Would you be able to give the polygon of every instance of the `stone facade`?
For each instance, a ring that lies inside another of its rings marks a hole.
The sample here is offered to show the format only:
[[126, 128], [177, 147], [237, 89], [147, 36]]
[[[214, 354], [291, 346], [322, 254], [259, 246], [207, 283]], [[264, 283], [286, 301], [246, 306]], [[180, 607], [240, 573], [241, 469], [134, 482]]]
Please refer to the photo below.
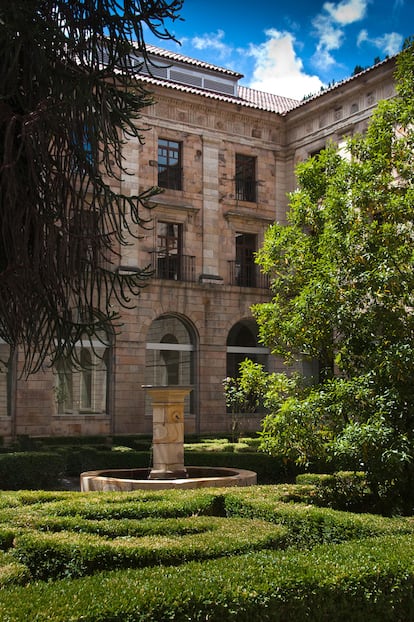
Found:
[[[321, 149], [329, 140], [339, 143], [348, 135], [364, 131], [378, 101], [394, 95], [393, 78], [395, 59], [388, 60], [302, 103], [237, 88], [238, 74], [176, 56], [168, 61], [190, 72], [193, 82], [200, 76], [220, 84], [217, 90], [208, 90], [149, 76], [141, 76], [154, 95], [154, 105], [144, 110], [140, 123], [145, 143], [127, 142], [124, 155], [129, 174], [121, 181], [121, 191], [130, 195], [160, 183], [159, 141], [180, 151], [180, 161], [167, 172], [179, 175], [179, 190], [172, 183], [153, 202], [153, 209], [141, 215], [152, 220], [122, 252], [119, 264], [130, 269], [151, 264], [156, 272], [131, 309], [122, 310], [123, 327], [114, 334], [108, 332], [102, 366], [87, 373], [45, 369], [26, 379], [19, 376], [22, 354], [18, 352], [0, 383], [0, 436], [11, 437], [18, 435], [43, 436], [142, 434], [152, 432], [152, 410], [143, 386], [150, 384], [192, 385], [193, 389], [185, 407], [185, 434], [227, 432], [231, 421], [226, 411], [222, 387], [224, 376], [234, 373], [238, 362], [248, 356], [265, 363], [270, 371], [281, 367], [257, 342], [250, 306], [269, 299], [267, 283], [252, 262], [253, 251], [261, 246], [265, 230], [275, 219], [284, 222], [288, 202], [287, 193], [295, 189], [295, 164]], [[245, 428], [258, 429], [260, 416], [253, 416], [244, 422]], [[249, 167], [253, 161], [254, 178], [244, 177], [239, 164]]]

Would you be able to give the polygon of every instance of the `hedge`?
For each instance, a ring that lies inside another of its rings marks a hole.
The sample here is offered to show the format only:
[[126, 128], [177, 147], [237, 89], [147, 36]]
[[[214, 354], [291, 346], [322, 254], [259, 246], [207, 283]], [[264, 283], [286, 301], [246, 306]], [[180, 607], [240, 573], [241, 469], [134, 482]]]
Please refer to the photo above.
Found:
[[17, 453], [12, 453], [0, 454], [0, 489], [7, 490], [30, 489], [51, 489], [57, 487], [65, 470], [65, 460], [63, 456], [55, 452], [21, 452]]
[[414, 619], [414, 522], [412, 518], [387, 518], [376, 515], [352, 514], [289, 501], [292, 489], [298, 491], [298, 486], [278, 485], [223, 489], [143, 491], [124, 493], [78, 493], [43, 491], [24, 491], [0, 493], [0, 588], [1, 622], [37, 621], [66, 622], [153, 621], [220, 621], [255, 622], [295, 620], [371, 622], [407, 622]]
[[12, 552], [15, 559], [26, 566], [34, 579], [46, 580], [51, 578], [84, 576], [105, 569], [132, 568], [159, 565], [174, 565], [195, 559], [206, 559], [266, 548], [281, 548], [285, 546], [287, 529], [260, 520], [226, 519], [214, 517], [192, 517], [191, 522], [200, 523], [203, 528], [199, 532], [175, 534], [156, 534], [137, 537], [118, 537], [110, 539], [93, 534], [77, 534], [65, 531], [57, 533], [26, 533], [16, 537]]
[[210, 451], [200, 452], [193, 452], [185, 453], [185, 464], [193, 466], [211, 466], [237, 468], [251, 470], [257, 472], [258, 484], [274, 484], [294, 481], [297, 471], [293, 464], [285, 461], [281, 458], [272, 457], [266, 454], [251, 452], [214, 452]]
[[324, 545], [305, 552], [293, 549], [282, 552], [266, 551], [202, 562], [190, 562], [179, 567], [132, 570], [98, 574], [78, 580], [65, 580], [44, 583], [40, 582], [24, 587], [12, 587], [0, 592], [0, 605], [3, 622], [34, 621], [49, 620], [53, 622], [82, 621], [162, 622], [167, 621], [254, 622], [297, 620], [348, 622], [407, 622], [414, 618], [414, 559], [412, 555], [414, 540], [412, 536], [392, 536], [342, 544], [334, 547]]
[[[46, 451], [9, 452], [0, 454], [0, 489], [5, 490], [30, 489], [49, 489], [58, 487], [61, 476], [79, 477], [80, 473], [91, 470], [111, 469], [146, 468], [151, 466], [151, 452], [131, 450], [119, 451], [104, 444], [96, 445], [89, 445], [82, 442], [74, 446], [73, 439], [68, 440], [60, 445], [49, 444]], [[213, 466], [254, 470], [257, 474], [259, 484], [293, 482], [297, 471], [294, 466], [280, 458], [276, 458], [253, 450], [240, 452], [228, 451], [185, 451], [185, 464], [189, 466]]]
[[288, 540], [289, 544], [308, 548], [321, 543], [338, 543], [346, 540], [376, 536], [393, 533], [412, 533], [413, 525], [410, 519], [395, 519], [369, 514], [355, 514], [343, 511], [338, 511], [306, 504], [294, 503], [287, 503], [283, 500], [284, 492], [289, 486], [276, 487], [249, 487], [236, 492], [229, 490], [224, 498], [224, 507], [227, 516], [237, 516], [247, 518], [258, 518], [287, 526], [289, 531]]
[[375, 507], [374, 497], [371, 492], [367, 483], [365, 472], [345, 471], [340, 471], [329, 474], [317, 474], [309, 473], [297, 475], [296, 480], [298, 484], [313, 486], [312, 503], [325, 507], [356, 512], [362, 512], [373, 511]]

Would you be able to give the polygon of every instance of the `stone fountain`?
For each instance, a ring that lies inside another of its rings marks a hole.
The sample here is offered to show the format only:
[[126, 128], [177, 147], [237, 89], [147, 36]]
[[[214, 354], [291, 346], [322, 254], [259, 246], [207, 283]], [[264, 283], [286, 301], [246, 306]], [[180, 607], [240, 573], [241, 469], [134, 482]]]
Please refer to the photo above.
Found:
[[257, 476], [255, 472], [241, 469], [214, 467], [185, 467], [184, 462], [184, 400], [191, 390], [191, 387], [163, 386], [146, 386], [146, 391], [152, 399], [153, 413], [153, 464], [151, 469], [119, 469], [90, 471], [82, 473], [80, 477], [81, 491], [129, 491], [137, 489], [154, 489], [241, 486], [253, 485], [257, 483]]

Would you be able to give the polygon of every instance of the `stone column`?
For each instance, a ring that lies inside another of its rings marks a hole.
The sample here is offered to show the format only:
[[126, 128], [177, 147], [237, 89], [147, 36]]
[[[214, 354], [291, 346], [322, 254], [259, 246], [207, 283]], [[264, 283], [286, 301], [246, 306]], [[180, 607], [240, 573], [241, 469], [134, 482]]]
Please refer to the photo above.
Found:
[[152, 399], [153, 417], [153, 465], [148, 479], [174, 479], [187, 477], [187, 472], [184, 466], [184, 398], [191, 392], [191, 387], [181, 387], [164, 386], [160, 387], [144, 387]]

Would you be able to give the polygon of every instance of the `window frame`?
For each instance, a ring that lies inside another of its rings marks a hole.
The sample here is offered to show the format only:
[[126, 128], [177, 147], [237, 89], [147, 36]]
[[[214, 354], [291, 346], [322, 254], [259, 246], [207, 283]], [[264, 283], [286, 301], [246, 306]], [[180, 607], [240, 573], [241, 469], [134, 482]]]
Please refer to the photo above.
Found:
[[255, 253], [257, 252], [258, 244], [258, 236], [256, 233], [236, 232], [235, 239], [236, 272], [235, 276], [237, 285], [247, 287], [255, 287], [256, 285], [257, 267], [255, 261]]
[[[110, 407], [109, 389], [111, 381], [110, 356], [112, 345], [107, 333], [105, 342], [98, 337], [78, 342], [75, 347], [79, 354], [79, 368], [66, 359], [62, 359], [54, 365], [55, 378], [55, 391], [58, 416], [109, 415]], [[81, 367], [82, 353], [89, 353], [90, 367]], [[84, 398], [84, 388], [87, 384], [88, 388], [88, 399], [86, 404]], [[102, 402], [102, 408], [97, 407]]]
[[[156, 246], [157, 266], [157, 274], [158, 278], [170, 280], [181, 280], [182, 272], [183, 242], [183, 236], [184, 228], [182, 223], [163, 220], [157, 220], [156, 230], [157, 242]], [[164, 234], [160, 231], [161, 226], [165, 226], [168, 231]], [[173, 228], [173, 234], [168, 233], [169, 228]]]
[[159, 137], [158, 142], [157, 162], [158, 170], [158, 186], [165, 189], [181, 191], [183, 189], [182, 172], [183, 143], [180, 141]]
[[[146, 344], [145, 384], [149, 386], [191, 386], [192, 390], [185, 400], [184, 412], [185, 416], [196, 415], [197, 393], [198, 384], [196, 363], [197, 347], [197, 337], [192, 326], [183, 318], [170, 313], [156, 317], [152, 322], [148, 330]], [[150, 415], [150, 400], [146, 399], [145, 412]], [[168, 370], [170, 364], [174, 367]], [[164, 320], [167, 324], [160, 324]]]
[[249, 155], [241, 153], [235, 153], [235, 197], [237, 201], [250, 202], [257, 203], [257, 160], [256, 156]]

